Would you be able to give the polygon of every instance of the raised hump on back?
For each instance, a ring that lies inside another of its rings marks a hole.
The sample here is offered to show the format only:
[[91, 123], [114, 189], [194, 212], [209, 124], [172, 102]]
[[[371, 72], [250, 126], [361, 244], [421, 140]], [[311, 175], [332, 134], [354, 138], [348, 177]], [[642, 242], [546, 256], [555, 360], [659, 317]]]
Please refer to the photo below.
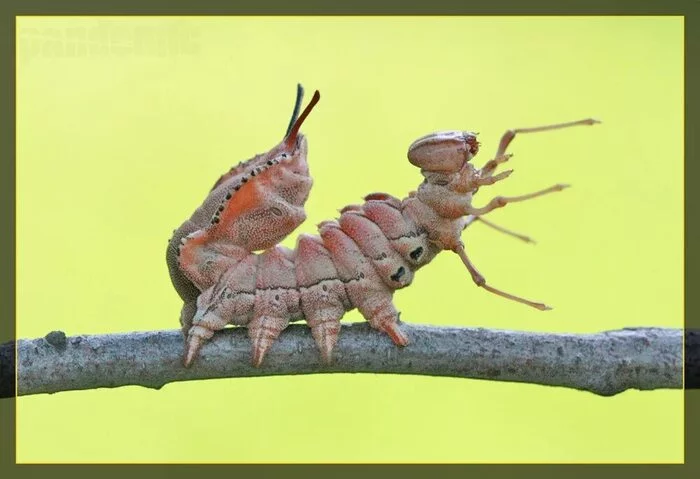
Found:
[[203, 212], [211, 214], [208, 224], [201, 225], [205, 233], [196, 237], [202, 247], [211, 242], [227, 242], [251, 251], [263, 250], [274, 246], [298, 227], [306, 218], [303, 206], [308, 197], [312, 183], [308, 170], [306, 141], [299, 131], [302, 124], [321, 97], [317, 90], [311, 101], [297, 118], [297, 113], [303, 90], [299, 88], [291, 125], [282, 141], [268, 152], [257, 156], [237, 166], [219, 180], [202, 207]]

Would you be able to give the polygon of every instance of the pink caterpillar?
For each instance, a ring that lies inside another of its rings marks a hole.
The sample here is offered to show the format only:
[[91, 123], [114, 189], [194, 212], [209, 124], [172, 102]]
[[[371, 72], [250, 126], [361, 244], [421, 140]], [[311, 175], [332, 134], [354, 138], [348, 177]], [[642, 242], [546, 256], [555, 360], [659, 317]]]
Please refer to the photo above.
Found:
[[[478, 170], [469, 162], [479, 150], [476, 134], [465, 131], [436, 132], [418, 139], [409, 147], [408, 160], [420, 168], [425, 181], [404, 200], [382, 193], [369, 194], [363, 204], [343, 207], [339, 219], [321, 222], [318, 237], [301, 233], [293, 250], [277, 245], [306, 219], [304, 206], [312, 184], [307, 165], [307, 141], [298, 130], [320, 97], [318, 90], [302, 114], [297, 117], [304, 90], [299, 86], [296, 104], [286, 136], [279, 145], [236, 166], [218, 180], [202, 205], [175, 231], [167, 249], [167, 261], [174, 286], [184, 301], [180, 320], [186, 340], [184, 364], [189, 367], [206, 341], [228, 324], [247, 325], [252, 344], [252, 364], [258, 367], [277, 337], [291, 321], [306, 319], [325, 363], [330, 362], [344, 312], [357, 308], [373, 328], [385, 332], [398, 346], [406, 346], [409, 340], [398, 325], [398, 313], [392, 301], [394, 291], [410, 285], [415, 271], [431, 261], [442, 250], [457, 252], [477, 285], [493, 293], [544, 310], [550, 307], [506, 293], [488, 285], [470, 261], [460, 238], [463, 228], [496, 208], [565, 188], [563, 184], [518, 197], [496, 197], [481, 209], [471, 206], [472, 196], [481, 187], [509, 177], [512, 169], [494, 175], [496, 168], [512, 156], [504, 153], [515, 134], [597, 123], [592, 119], [534, 128], [507, 131], [502, 138], [496, 156]], [[527, 239], [482, 220], [486, 224], [519, 237]]]

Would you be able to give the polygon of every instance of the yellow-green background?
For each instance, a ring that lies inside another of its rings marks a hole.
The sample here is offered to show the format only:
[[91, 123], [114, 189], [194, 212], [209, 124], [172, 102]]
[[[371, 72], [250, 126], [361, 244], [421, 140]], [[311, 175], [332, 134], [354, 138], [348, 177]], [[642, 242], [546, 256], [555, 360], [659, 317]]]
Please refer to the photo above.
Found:
[[[298, 82], [322, 92], [322, 100], [303, 128], [309, 139], [309, 163], [315, 184], [307, 204], [308, 220], [299, 231], [314, 231], [314, 225], [373, 190], [403, 196], [423, 179], [406, 160], [406, 148], [416, 137], [441, 128], [479, 130], [483, 148], [475, 163], [487, 161], [505, 129], [592, 117], [603, 119], [603, 125], [518, 137], [512, 145], [514, 174], [500, 185], [481, 189], [474, 202], [482, 206], [495, 194], [521, 194], [564, 181], [574, 186], [566, 192], [505, 208], [489, 216], [492, 221], [533, 236], [539, 244], [531, 246], [476, 224], [464, 234], [473, 260], [493, 286], [555, 306], [553, 311], [543, 313], [478, 290], [456, 256], [445, 253], [420, 272], [412, 286], [397, 293], [396, 302], [406, 322], [542, 331], [584, 333], [633, 326], [682, 326], [682, 120], [683, 18], [378, 17], [374, 18], [22, 18], [18, 20], [17, 295], [19, 337], [38, 337], [58, 328], [71, 335], [177, 328], [180, 303], [167, 274], [164, 253], [169, 234], [199, 205], [217, 177], [231, 165], [271, 147], [283, 136]], [[680, 391], [627, 392], [610, 398], [559, 388], [459, 379], [364, 374], [218, 380], [171, 384], [158, 391], [129, 387], [22, 397], [18, 402], [18, 462], [465, 462], [682, 461], [682, 395]], [[361, 320], [354, 312], [346, 320]]]

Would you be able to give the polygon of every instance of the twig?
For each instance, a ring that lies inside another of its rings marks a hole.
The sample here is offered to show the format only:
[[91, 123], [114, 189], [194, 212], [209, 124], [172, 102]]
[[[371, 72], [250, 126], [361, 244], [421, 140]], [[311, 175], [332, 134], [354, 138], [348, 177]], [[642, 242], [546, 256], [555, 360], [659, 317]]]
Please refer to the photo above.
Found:
[[[293, 325], [283, 332], [259, 369], [250, 366], [250, 344], [244, 328], [228, 329], [217, 334], [202, 350], [194, 365], [188, 369], [182, 366], [183, 339], [179, 331], [161, 331], [121, 334], [66, 337], [62, 332], [52, 332], [44, 338], [18, 341], [19, 378], [18, 383], [19, 395], [131, 385], [159, 388], [170, 382], [216, 378], [323, 373], [383, 373], [443, 376], [520, 382], [573, 388], [607, 396], [631, 389], [682, 388], [682, 330], [660, 328], [633, 328], [586, 335], [539, 333], [467, 328], [450, 328], [402, 324], [412, 343], [402, 349], [396, 348], [386, 336], [371, 330], [366, 323], [343, 324], [332, 366], [323, 366], [309, 330], [305, 325]], [[3, 366], [0, 390], [12, 392], [13, 388], [4, 386], [14, 381], [14, 369]], [[0, 358], [11, 357], [12, 342], [0, 346]]]

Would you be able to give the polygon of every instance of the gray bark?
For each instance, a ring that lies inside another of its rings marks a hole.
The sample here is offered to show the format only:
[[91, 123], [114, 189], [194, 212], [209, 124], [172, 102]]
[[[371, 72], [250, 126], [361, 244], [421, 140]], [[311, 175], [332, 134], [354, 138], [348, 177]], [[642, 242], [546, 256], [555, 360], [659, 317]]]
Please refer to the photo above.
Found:
[[[267, 355], [262, 366], [257, 369], [250, 366], [250, 343], [244, 328], [228, 329], [218, 333], [205, 345], [193, 366], [187, 369], [182, 366], [183, 338], [179, 331], [136, 332], [127, 334], [67, 336], [60, 331], [52, 332], [42, 339], [18, 340], [18, 393], [23, 395], [130, 385], [158, 388], [170, 382], [219, 378], [326, 373], [389, 373], [455, 377], [519, 382], [573, 388], [607, 396], [631, 389], [683, 388], [683, 331], [675, 329], [653, 328], [634, 328], [583, 335], [522, 332], [471, 328], [442, 327], [402, 324], [411, 342], [406, 348], [399, 349], [384, 335], [372, 330], [364, 323], [343, 324], [332, 366], [323, 366], [308, 327], [295, 324], [286, 329]], [[9, 342], [3, 349], [14, 346]]]

